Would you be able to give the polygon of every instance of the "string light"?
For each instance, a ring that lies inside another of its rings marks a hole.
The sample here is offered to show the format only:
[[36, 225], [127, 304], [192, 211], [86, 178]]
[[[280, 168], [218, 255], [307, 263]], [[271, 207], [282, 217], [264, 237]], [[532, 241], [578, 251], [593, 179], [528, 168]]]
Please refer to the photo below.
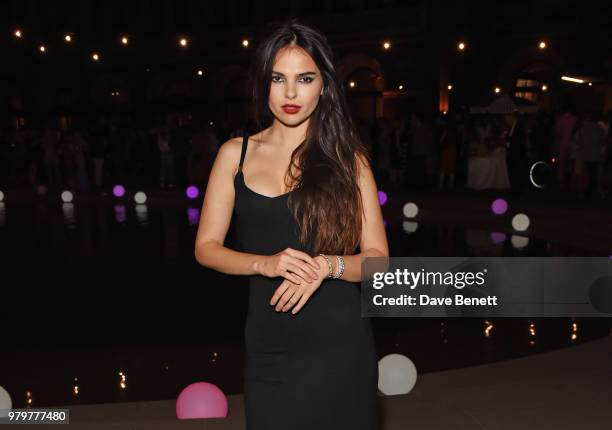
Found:
[[383, 48], [386, 50], [390, 49], [391, 45], [390, 42], [386, 41], [383, 44]]
[[185, 39], [184, 37], [179, 39], [179, 45], [182, 47], [186, 47], [188, 45], [188, 41], [186, 37]]
[[248, 39], [244, 39], [243, 41], [242, 39], [242, 46], [246, 48], [247, 47], [249, 46], [249, 41]]
[[499, 87], [495, 87], [494, 90], [495, 93], [498, 94], [501, 92], [501, 88]]
[[447, 88], [450, 92], [453, 88], [453, 86], [449, 84], [447, 87]]
[[22, 33], [20, 29], [16, 29], [14, 32], [14, 36], [17, 38], [22, 38]]
[[128, 37], [127, 36], [123, 36], [121, 39], [121, 42], [123, 45], [127, 45], [129, 41]]
[[355, 83], [354, 81], [351, 81], [350, 80], [349, 85], [351, 88], [355, 87]]
[[64, 37], [64, 39], [67, 43], [71, 43], [72, 41], [72, 36], [70, 34], [66, 34]]
[[399, 87], [399, 90], [401, 90], [403, 89], [403, 85], [399, 85], [398, 89]]
[[42, 53], [45, 53], [46, 51], [46, 47], [44, 45], [40, 45], [39, 47], [39, 51]]
[[203, 76], [203, 70], [199, 69], [197, 71], [197, 75], [199, 76]]
[[546, 84], [542, 85], [541, 89], [543, 90], [541, 91], [547, 91], [548, 88]]
[[546, 42], [544, 41], [540, 41], [539, 46], [540, 49], [545, 49], [547, 46]]
[[99, 61], [100, 57], [101, 56], [97, 53], [93, 53], [92, 55], [92, 59], [95, 61]]
[[577, 78], [575, 78], [567, 76], [561, 76], [561, 79], [565, 81], [576, 83], [580, 83], [581, 84], [585, 82], [584, 80]]
[[466, 46], [465, 42], [459, 42], [458, 47], [459, 50], [461, 51], [465, 50]]

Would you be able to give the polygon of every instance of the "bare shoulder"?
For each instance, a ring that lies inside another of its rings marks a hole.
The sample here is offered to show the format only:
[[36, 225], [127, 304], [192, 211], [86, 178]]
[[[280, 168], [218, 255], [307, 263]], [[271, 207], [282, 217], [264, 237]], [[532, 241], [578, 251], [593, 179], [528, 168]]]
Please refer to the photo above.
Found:
[[357, 153], [355, 157], [357, 161], [357, 166], [360, 172], [361, 172], [365, 169], [369, 169], [369, 162], [366, 156], [362, 153]]
[[242, 137], [235, 137], [229, 139], [220, 146], [217, 155], [217, 162], [222, 164], [225, 169], [230, 170], [234, 175], [237, 171], [242, 147]]
[[373, 179], [373, 175], [368, 158], [362, 153], [357, 153], [355, 157], [356, 158], [357, 172], [359, 180], [363, 184], [364, 182], [368, 183]]

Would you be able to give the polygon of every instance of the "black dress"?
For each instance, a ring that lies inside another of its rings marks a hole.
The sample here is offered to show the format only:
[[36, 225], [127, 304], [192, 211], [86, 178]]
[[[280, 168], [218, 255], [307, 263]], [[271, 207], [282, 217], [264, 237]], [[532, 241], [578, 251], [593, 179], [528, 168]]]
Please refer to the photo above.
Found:
[[[253, 274], [249, 278], [249, 301], [245, 327], [245, 343], [246, 359], [244, 387], [247, 430], [313, 430], [350, 430], [378, 430], [378, 398], [377, 394], [378, 372], [377, 352], [369, 319], [361, 317], [359, 284], [339, 279], [326, 279], [297, 314], [278, 312], [270, 304], [271, 297], [284, 278], [272, 278]], [[244, 136], [239, 170], [234, 179], [236, 230], [240, 251], [263, 255], [272, 255], [289, 247], [313, 254], [299, 244], [297, 227], [287, 206], [288, 193], [273, 197], [264, 196], [248, 188], [243, 177], [242, 168], [249, 136]]]

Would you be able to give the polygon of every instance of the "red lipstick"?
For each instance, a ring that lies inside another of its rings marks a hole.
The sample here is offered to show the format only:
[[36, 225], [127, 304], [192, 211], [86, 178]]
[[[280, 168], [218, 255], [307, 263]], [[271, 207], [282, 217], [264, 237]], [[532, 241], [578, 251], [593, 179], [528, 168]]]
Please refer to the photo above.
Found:
[[298, 105], [288, 104], [286, 104], [282, 106], [283, 111], [287, 113], [288, 114], [296, 114], [302, 108]]

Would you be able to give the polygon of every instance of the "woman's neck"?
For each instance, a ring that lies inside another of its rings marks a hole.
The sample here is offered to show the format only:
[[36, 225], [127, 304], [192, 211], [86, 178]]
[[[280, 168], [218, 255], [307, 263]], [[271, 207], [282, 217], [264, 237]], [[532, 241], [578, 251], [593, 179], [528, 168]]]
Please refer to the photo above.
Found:
[[272, 125], [262, 133], [262, 139], [269, 143], [283, 148], [292, 150], [299, 146], [305, 140], [308, 124], [308, 119], [297, 126], [293, 127], [288, 127], [275, 119]]

